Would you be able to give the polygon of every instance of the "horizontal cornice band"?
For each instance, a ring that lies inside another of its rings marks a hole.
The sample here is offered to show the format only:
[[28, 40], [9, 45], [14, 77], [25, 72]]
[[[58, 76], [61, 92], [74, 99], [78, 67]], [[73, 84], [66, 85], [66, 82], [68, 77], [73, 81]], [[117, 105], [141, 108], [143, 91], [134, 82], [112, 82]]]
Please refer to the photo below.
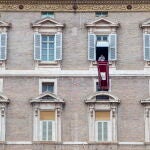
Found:
[[79, 12], [83, 12], [102, 11], [145, 11], [150, 11], [150, 1], [148, 0], [77, 0], [79, 1], [75, 0], [0, 0], [0, 11], [52, 11], [74, 12], [74, 11]]

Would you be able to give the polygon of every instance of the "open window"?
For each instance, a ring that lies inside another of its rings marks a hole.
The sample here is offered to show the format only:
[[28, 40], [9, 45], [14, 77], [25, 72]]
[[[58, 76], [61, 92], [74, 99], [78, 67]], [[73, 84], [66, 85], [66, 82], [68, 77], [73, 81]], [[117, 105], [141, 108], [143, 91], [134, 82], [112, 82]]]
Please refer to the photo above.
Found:
[[105, 58], [105, 60], [110, 62], [111, 65], [112, 63], [114, 67], [115, 63], [116, 59], [117, 61], [117, 29], [119, 26], [119, 24], [117, 23], [115, 23], [103, 18], [100, 19], [86, 24], [86, 26], [88, 29], [88, 61], [89, 59], [92, 63], [98, 60], [101, 55], [103, 55]]

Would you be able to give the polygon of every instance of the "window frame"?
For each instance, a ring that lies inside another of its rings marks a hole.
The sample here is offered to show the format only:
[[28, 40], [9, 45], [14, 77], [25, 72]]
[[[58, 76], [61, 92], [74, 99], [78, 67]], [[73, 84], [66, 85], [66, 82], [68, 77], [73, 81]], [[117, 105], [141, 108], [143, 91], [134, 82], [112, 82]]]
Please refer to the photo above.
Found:
[[[55, 42], [55, 35], [51, 35], [41, 34], [41, 57], [41, 61], [50, 62], [56, 61], [55, 60], [55, 45], [56, 47]], [[46, 49], [44, 48], [43, 48], [42, 44], [44, 43], [42, 42], [46, 43], [46, 48], [47, 46], [46, 50], [47, 56], [46, 54], [47, 59], [45, 60], [42, 59], [43, 57], [43, 49]], [[50, 43], [53, 43], [53, 60], [50, 60], [50, 47], [49, 49]], [[53, 40], [54, 38], [53, 42], [51, 41], [45, 40], [47, 41], [45, 41], [42, 40], [43, 36], [47, 36], [46, 38], [48, 38], [48, 36], [49, 36], [53, 36]]]
[[[42, 11], [41, 14], [41, 18], [47, 18], [45, 17], [55, 18], [54, 12], [50, 11]], [[48, 15], [49, 12], [50, 13], [53, 15]], [[42, 13], [46, 13], [48, 14], [45, 15]]]
[[54, 94], [57, 94], [57, 79], [39, 79], [39, 94], [43, 93], [42, 90], [42, 83], [54, 83]]

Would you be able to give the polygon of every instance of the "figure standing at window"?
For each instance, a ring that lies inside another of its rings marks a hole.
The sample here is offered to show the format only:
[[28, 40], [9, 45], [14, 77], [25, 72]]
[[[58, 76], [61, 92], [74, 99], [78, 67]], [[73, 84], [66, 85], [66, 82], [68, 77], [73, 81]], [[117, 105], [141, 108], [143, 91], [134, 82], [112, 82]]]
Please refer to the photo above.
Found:
[[100, 54], [102, 55], [98, 58], [98, 61], [105, 61], [105, 59], [104, 55]]

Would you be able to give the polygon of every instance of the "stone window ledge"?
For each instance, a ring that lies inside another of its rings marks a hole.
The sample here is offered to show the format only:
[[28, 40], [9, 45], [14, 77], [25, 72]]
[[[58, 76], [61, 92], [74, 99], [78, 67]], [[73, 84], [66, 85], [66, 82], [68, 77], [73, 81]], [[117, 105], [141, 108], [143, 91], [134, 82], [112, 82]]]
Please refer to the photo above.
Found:
[[33, 144], [45, 144], [52, 145], [56, 145], [60, 144], [61, 146], [62, 142], [50, 141], [33, 141]]
[[109, 142], [88, 142], [89, 145], [94, 145], [92, 144], [97, 145], [117, 145], [119, 143], [117, 142], [111, 142], [107, 141]]

